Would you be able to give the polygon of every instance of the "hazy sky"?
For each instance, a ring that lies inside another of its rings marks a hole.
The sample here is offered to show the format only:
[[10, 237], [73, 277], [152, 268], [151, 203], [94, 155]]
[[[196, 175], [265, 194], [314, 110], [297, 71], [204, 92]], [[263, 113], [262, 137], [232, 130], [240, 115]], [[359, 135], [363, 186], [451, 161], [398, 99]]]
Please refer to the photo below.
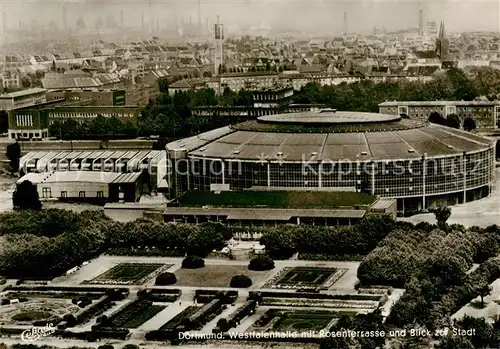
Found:
[[[445, 21], [447, 31], [489, 30], [500, 31], [500, 6], [498, 0], [443, 0], [439, 1], [423, 0], [419, 2], [412, 1], [348, 0], [344, 1], [329, 0], [200, 0], [202, 24], [207, 17], [214, 22], [218, 13], [222, 23], [226, 23], [226, 33], [230, 35], [229, 29], [234, 25], [251, 26], [269, 25], [277, 29], [295, 29], [300, 31], [341, 32], [344, 12], [348, 13], [348, 32], [370, 31], [374, 26], [391, 30], [418, 27], [418, 14], [419, 6], [423, 11], [425, 20]], [[21, 10], [21, 0], [0, 0], [4, 11], [8, 12], [7, 21], [18, 23], [17, 17], [21, 12], [23, 18], [28, 21], [35, 19], [40, 22], [47, 22], [51, 19], [55, 20], [58, 24], [62, 24], [62, 3], [67, 2], [67, 21], [73, 24], [80, 15], [91, 25], [99, 14], [104, 17], [110, 12], [118, 19], [123, 8], [125, 21], [133, 25], [140, 23], [143, 11], [146, 22], [157, 15], [162, 23], [174, 23], [176, 19], [180, 23], [182, 18], [185, 23], [196, 22], [198, 17], [198, 0], [83, 0], [79, 1], [43, 0], [25, 0]]]

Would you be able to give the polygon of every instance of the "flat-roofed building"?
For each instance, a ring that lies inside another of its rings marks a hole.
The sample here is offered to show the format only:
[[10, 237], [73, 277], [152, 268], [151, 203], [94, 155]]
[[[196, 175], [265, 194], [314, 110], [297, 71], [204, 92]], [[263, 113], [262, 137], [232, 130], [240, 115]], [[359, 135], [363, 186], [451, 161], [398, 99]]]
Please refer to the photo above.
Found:
[[91, 89], [85, 90], [67, 90], [51, 91], [47, 93], [47, 100], [50, 101], [63, 99], [70, 102], [88, 101], [90, 105], [97, 106], [122, 106], [126, 104], [125, 100], [126, 92], [124, 89]]
[[63, 120], [72, 119], [81, 122], [100, 116], [107, 117], [116, 117], [125, 121], [135, 122], [140, 115], [140, 108], [136, 106], [72, 106], [67, 105], [63, 106], [55, 106], [43, 108], [26, 108], [11, 110], [9, 113], [9, 139], [42, 139], [48, 137], [48, 131], [50, 124], [56, 120]]
[[274, 72], [250, 72], [246, 73], [225, 73], [220, 76], [220, 86], [222, 91], [227, 87], [233, 91], [237, 92], [243, 89], [257, 89], [261, 90], [266, 89], [271, 89], [275, 88], [280, 85], [280, 81], [279, 74]]
[[20, 176], [33, 173], [44, 174], [49, 174], [55, 172], [71, 172], [120, 173], [144, 173], [142, 179], [142, 183], [148, 186], [149, 191], [159, 191], [166, 190], [166, 183], [165, 179], [167, 167], [166, 160], [166, 152], [157, 150], [128, 151], [124, 150], [107, 150], [85, 151], [82, 150], [78, 151], [39, 151], [29, 152], [20, 159]]
[[385, 114], [406, 115], [412, 119], [427, 120], [431, 113], [436, 112], [445, 117], [452, 114], [456, 114], [462, 121], [468, 116], [474, 119], [478, 128], [498, 128], [500, 119], [500, 101], [387, 101], [379, 104], [379, 112]]
[[0, 109], [7, 111], [32, 106], [43, 103], [47, 102], [46, 94], [47, 90], [40, 88], [30, 88], [32, 89], [23, 90], [6, 94], [0, 95]]
[[41, 200], [47, 200], [88, 201], [97, 203], [116, 202], [136, 202], [144, 191], [140, 180], [143, 173], [139, 172], [130, 173], [110, 172], [76, 171], [65, 171], [59, 172], [55, 172], [35, 173], [29, 173], [19, 179], [17, 185], [27, 180], [36, 185], [39, 196]]

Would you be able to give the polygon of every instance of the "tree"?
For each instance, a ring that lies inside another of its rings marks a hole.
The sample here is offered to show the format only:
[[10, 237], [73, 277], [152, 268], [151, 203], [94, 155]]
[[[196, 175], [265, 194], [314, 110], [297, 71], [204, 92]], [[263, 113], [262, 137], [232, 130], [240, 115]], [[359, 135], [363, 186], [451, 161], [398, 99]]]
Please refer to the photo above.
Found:
[[481, 299], [481, 306], [483, 307], [485, 306], [484, 301], [484, 297], [485, 297], [490, 294], [490, 293], [492, 289], [490, 285], [486, 283], [482, 284], [477, 290], [477, 292]]
[[55, 72], [57, 69], [56, 65], [55, 60], [52, 61], [51, 70], [53, 72]]
[[0, 133], [4, 133], [8, 131], [8, 113], [4, 110], [0, 110]]
[[288, 227], [279, 227], [263, 234], [260, 240], [260, 244], [265, 246], [267, 252], [270, 257], [276, 259], [287, 259], [293, 256], [297, 251], [295, 242], [292, 235], [290, 232]]
[[447, 116], [447, 126], [458, 129], [460, 129], [461, 123], [459, 117], [455, 114], [451, 114]]
[[159, 79], [158, 80], [158, 84], [160, 93], [164, 94], [168, 94], [169, 82], [167, 77], [163, 77]]
[[203, 259], [199, 257], [195, 256], [187, 256], [182, 262], [182, 268], [187, 269], [194, 269], [203, 268], [205, 265], [205, 263]]
[[442, 229], [447, 227], [446, 226], [446, 222], [449, 218], [451, 215], [451, 210], [452, 209], [447, 206], [441, 205], [431, 210], [435, 216], [437, 223], [438, 227]]
[[428, 120], [429, 122], [445, 126], [448, 126], [447, 118], [446, 120], [440, 113], [436, 112], [432, 112], [429, 116]]
[[32, 210], [41, 210], [42, 206], [39, 197], [36, 185], [29, 181], [23, 181], [22, 183], [18, 184], [16, 189], [13, 194], [13, 203], [14, 209], [21, 210], [31, 209]]
[[175, 274], [169, 272], [165, 272], [157, 276], [155, 283], [155, 285], [160, 286], [174, 285], [177, 281]]
[[141, 348], [137, 345], [133, 344], [125, 344], [127, 345], [123, 346], [123, 349], [138, 349]]
[[274, 269], [275, 265], [274, 261], [270, 258], [266, 256], [258, 256], [250, 261], [248, 267], [249, 270], [260, 271], [270, 270]]
[[76, 326], [77, 322], [75, 316], [72, 314], [66, 314], [63, 316], [63, 320], [67, 323], [67, 327], [72, 327]]
[[355, 344], [353, 339], [352, 338], [342, 337], [334, 337], [332, 338], [326, 338], [322, 339], [320, 344], [319, 349], [348, 349], [355, 348]]
[[474, 119], [470, 117], [466, 117], [464, 120], [463, 125], [464, 130], [469, 131], [469, 132], [475, 129], [476, 129], [476, 123]]
[[226, 318], [220, 318], [217, 323], [217, 327], [223, 332], [227, 332], [229, 330], [229, 326], [228, 322]]
[[247, 288], [251, 286], [252, 285], [252, 281], [248, 276], [244, 275], [237, 275], [233, 277], [232, 278], [230, 282], [230, 287], [237, 288]]
[[16, 143], [11, 143], [7, 145], [6, 153], [6, 157], [9, 159], [11, 171], [14, 172], [18, 172], [19, 170], [19, 161], [21, 157], [22, 153], [21, 152], [21, 148], [18, 142], [14, 142]]
[[474, 349], [474, 347], [470, 341], [470, 340], [465, 337], [456, 336], [452, 336], [450, 335], [442, 340], [440, 344], [436, 346], [436, 348], [441, 349]]
[[101, 315], [96, 318], [96, 323], [104, 326], [107, 322], [108, 324], [108, 317], [105, 315]]
[[114, 346], [110, 344], [106, 344], [99, 346], [98, 349], [114, 349]]

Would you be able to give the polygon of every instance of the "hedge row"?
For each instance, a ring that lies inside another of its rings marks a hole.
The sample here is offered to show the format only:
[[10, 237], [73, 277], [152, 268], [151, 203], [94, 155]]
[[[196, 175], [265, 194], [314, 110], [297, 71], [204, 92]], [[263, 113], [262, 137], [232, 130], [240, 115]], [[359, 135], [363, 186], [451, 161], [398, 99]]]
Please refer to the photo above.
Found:
[[303, 225], [286, 225], [273, 228], [268, 228], [263, 234], [260, 243], [265, 246], [269, 256], [275, 259], [285, 259], [289, 258], [298, 252], [301, 255], [312, 255], [325, 256], [321, 259], [326, 259], [326, 256], [341, 256], [366, 255], [376, 247], [378, 243], [388, 235], [396, 227], [402, 227], [407, 224], [397, 222], [387, 217], [370, 216], [361, 220], [359, 224], [352, 226], [337, 226], [331, 227]]
[[[242, 319], [249, 315], [253, 314], [257, 306], [257, 302], [254, 300], [249, 300], [226, 319], [225, 324], [225, 328], [218, 326], [213, 329], [213, 333], [226, 332], [230, 329], [239, 325]], [[219, 324], [224, 322], [219, 320]]]
[[235, 302], [238, 297], [238, 291], [226, 291], [204, 290], [195, 290], [195, 298], [198, 303], [203, 303], [203, 304], [212, 302], [215, 299], [219, 299], [224, 304], [231, 304]]
[[222, 312], [223, 305], [222, 301], [218, 299], [214, 299], [214, 300], [206, 304], [193, 314], [187, 318], [185, 322], [184, 321], [184, 326], [189, 330], [198, 329], [206, 323], [212, 318]]
[[179, 338], [177, 333], [195, 330], [201, 328], [206, 323], [222, 312], [223, 308], [222, 302], [218, 299], [214, 299], [211, 303], [206, 304], [190, 316], [185, 317], [180, 321], [178, 325], [172, 328], [156, 330], [146, 333], [145, 338], [146, 340], [157, 341], [168, 341], [166, 340], [177, 341]]
[[[76, 324], [83, 324], [100, 315], [112, 307], [114, 302], [123, 299], [127, 296], [119, 290], [114, 290], [114, 293], [110, 294], [110, 289], [108, 289], [108, 296], [100, 301], [95, 303], [90, 307], [81, 313], [76, 317]], [[130, 291], [126, 290], [127, 294]]]
[[177, 289], [170, 289], [172, 290], [164, 289], [144, 289], [137, 292], [137, 296], [141, 299], [148, 300], [154, 302], [165, 302], [170, 303], [175, 302], [179, 298], [181, 294], [181, 290]]

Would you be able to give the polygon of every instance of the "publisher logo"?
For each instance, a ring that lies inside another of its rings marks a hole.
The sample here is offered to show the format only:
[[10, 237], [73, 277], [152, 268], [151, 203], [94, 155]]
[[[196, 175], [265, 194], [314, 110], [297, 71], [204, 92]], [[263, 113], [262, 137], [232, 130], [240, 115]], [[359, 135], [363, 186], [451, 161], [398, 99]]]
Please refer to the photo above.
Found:
[[21, 339], [25, 342], [32, 342], [51, 335], [56, 332], [56, 331], [53, 324], [47, 324], [46, 326], [42, 327], [33, 327], [30, 329], [24, 331], [21, 335]]

